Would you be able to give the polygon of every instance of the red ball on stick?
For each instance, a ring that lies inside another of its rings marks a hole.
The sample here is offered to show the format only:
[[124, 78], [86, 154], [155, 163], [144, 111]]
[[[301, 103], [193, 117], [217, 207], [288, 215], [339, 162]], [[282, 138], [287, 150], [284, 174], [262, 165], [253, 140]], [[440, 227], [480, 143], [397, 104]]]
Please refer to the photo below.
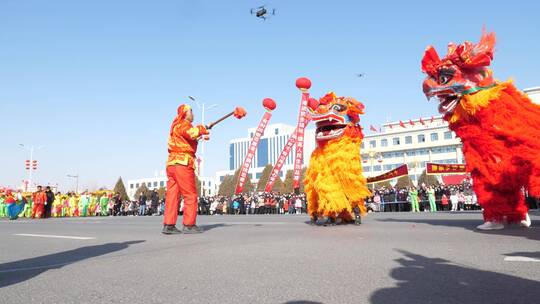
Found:
[[301, 90], [306, 90], [310, 88], [311, 86], [311, 81], [307, 78], [303, 77], [296, 79], [296, 86]]
[[262, 103], [264, 108], [269, 111], [271, 111], [275, 109], [276, 107], [276, 103], [273, 99], [269, 98], [265, 98]]

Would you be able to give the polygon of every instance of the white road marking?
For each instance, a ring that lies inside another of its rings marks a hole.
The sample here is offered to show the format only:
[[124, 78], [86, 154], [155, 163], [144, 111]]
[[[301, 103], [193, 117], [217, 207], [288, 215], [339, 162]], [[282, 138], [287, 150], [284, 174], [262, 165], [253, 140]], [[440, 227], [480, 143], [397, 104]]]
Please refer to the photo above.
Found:
[[35, 237], [52, 238], [73, 239], [80, 240], [85, 240], [96, 239], [93, 237], [85, 237], [71, 236], [53, 235], [32, 234], [14, 234], [12, 235], [21, 236]]
[[520, 256], [508, 256], [504, 258], [504, 261], [513, 262], [540, 262], [540, 259], [533, 258]]

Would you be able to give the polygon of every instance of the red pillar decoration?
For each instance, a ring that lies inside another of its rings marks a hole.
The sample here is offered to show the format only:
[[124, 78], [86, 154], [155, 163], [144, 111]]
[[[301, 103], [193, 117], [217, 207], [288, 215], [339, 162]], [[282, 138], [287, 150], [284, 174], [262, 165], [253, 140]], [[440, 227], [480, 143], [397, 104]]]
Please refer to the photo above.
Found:
[[264, 131], [270, 120], [272, 115], [272, 111], [277, 107], [275, 101], [270, 98], [265, 98], [263, 101], [263, 106], [266, 111], [263, 116], [250, 143], [249, 148], [241, 168], [235, 191], [236, 195], [237, 194], [241, 193], [245, 184], [245, 182], [249, 180], [248, 175], [249, 168], [257, 148], [260, 139], [264, 133]]
[[297, 126], [293, 133], [290, 137], [279, 157], [272, 171], [268, 181], [265, 187], [265, 192], [270, 192], [286, 159], [292, 148], [296, 144], [294, 165], [293, 186], [297, 191], [299, 189], [299, 185], [302, 167], [304, 139], [304, 132], [309, 120], [307, 116], [307, 110], [308, 104], [313, 107], [317, 101], [309, 98], [308, 90], [311, 86], [311, 81], [307, 78], [303, 77], [296, 80], [296, 87], [302, 91], [302, 96]]
[[303, 161], [304, 133], [307, 123], [306, 115], [309, 98], [309, 94], [308, 90], [311, 86], [311, 81], [307, 78], [302, 77], [302, 78], [297, 79], [296, 84], [297, 88], [301, 90], [302, 96], [296, 131], [296, 146], [294, 166], [293, 187], [297, 193], [298, 192], [300, 180]]

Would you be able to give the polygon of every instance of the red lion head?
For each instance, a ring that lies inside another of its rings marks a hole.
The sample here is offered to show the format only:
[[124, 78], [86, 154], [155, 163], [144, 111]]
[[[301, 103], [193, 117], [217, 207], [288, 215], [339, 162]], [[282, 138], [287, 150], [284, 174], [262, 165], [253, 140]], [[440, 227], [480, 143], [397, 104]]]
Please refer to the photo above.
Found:
[[488, 68], [493, 58], [495, 39], [495, 33], [487, 33], [484, 31], [478, 44], [474, 44], [468, 41], [458, 45], [451, 43], [448, 46], [448, 54], [441, 60], [433, 46], [428, 46], [422, 60], [422, 71], [428, 75], [423, 83], [423, 90], [427, 98], [435, 97], [439, 99], [439, 111], [442, 115], [452, 113], [463, 95], [473, 94], [483, 89], [491, 87], [495, 84], [492, 75], [492, 71]]

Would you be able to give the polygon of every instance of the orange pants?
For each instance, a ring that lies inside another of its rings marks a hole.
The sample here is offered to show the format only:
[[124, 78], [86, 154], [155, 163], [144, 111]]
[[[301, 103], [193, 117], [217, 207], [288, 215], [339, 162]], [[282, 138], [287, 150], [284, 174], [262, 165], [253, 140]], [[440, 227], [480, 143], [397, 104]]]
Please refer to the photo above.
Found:
[[179, 202], [179, 196], [182, 195], [184, 199], [183, 222], [185, 226], [195, 225], [196, 221], [198, 207], [196, 185], [194, 168], [191, 166], [175, 165], [173, 166], [168, 166], [166, 170], [168, 179], [165, 205], [164, 222], [165, 225], [175, 225], [177, 221]]
[[34, 202], [31, 214], [31, 218], [36, 218], [34, 217], [40, 218], [42, 217], [44, 210], [44, 204], [35, 204]]

